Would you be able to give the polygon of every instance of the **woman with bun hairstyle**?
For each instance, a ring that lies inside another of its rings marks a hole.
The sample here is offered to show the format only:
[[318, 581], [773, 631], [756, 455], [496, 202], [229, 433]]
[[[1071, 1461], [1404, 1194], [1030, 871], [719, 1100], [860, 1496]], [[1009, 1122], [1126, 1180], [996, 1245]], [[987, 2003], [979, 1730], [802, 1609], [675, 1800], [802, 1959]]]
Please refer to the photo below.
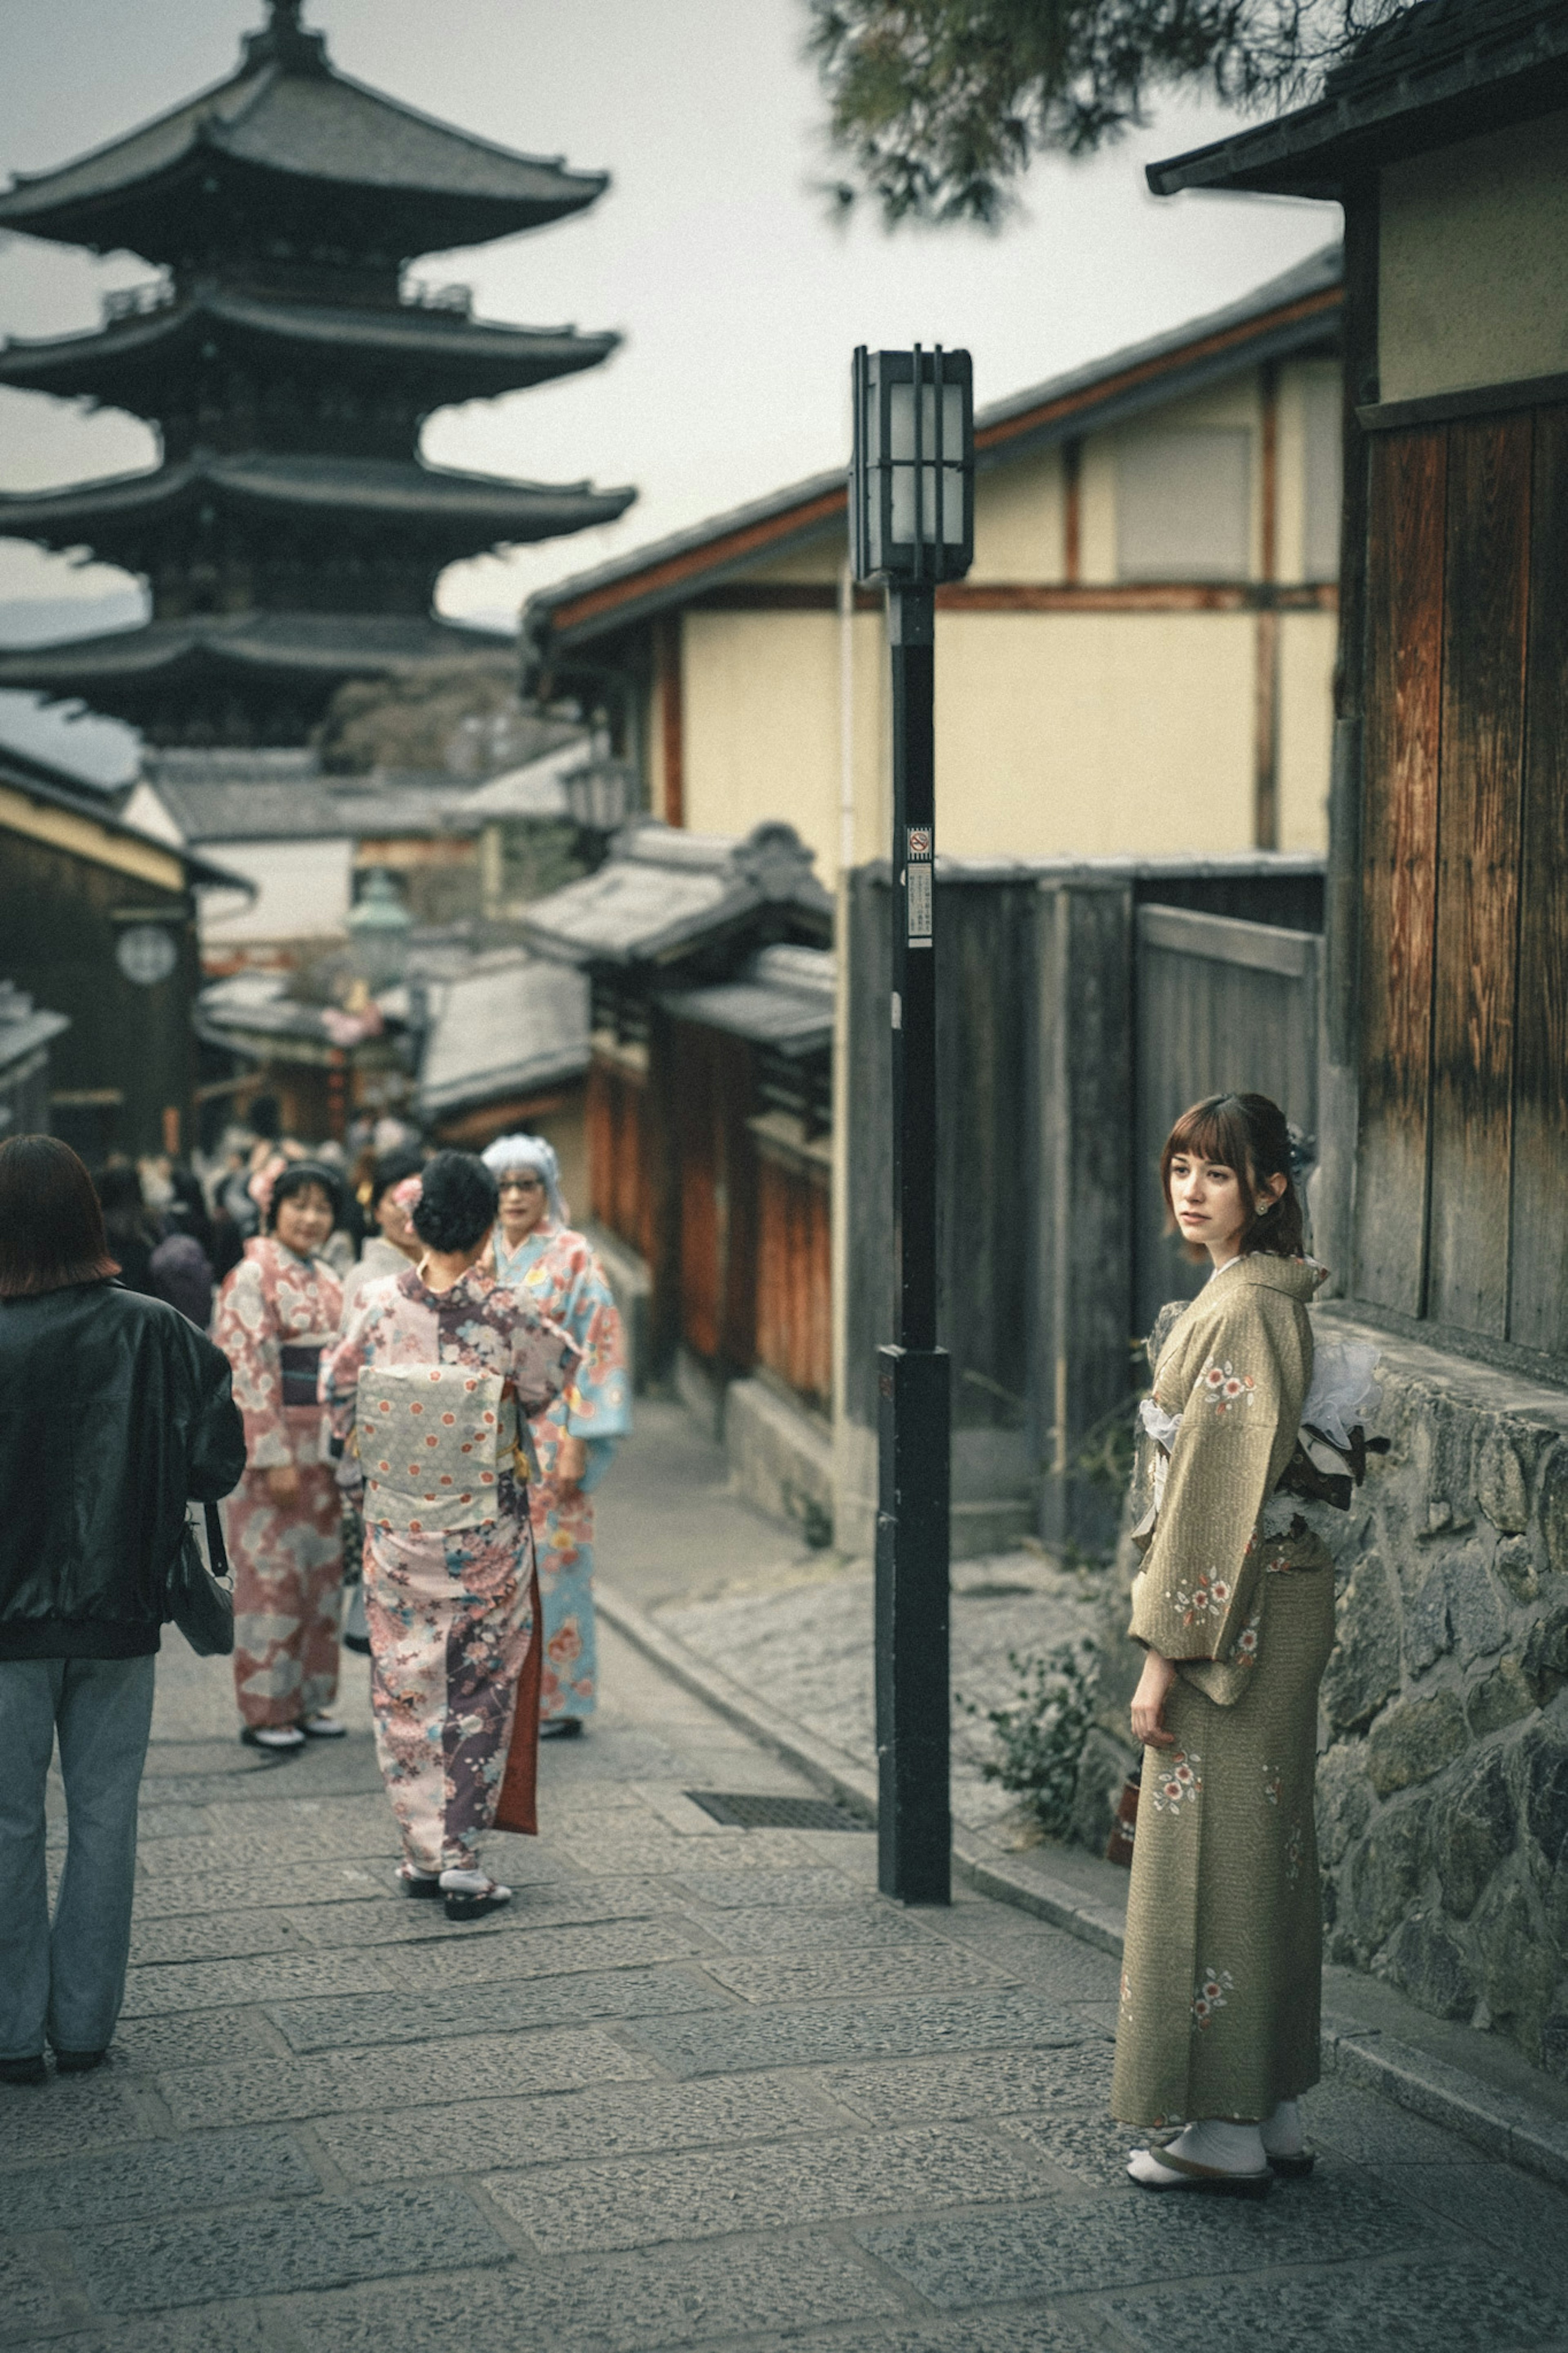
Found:
[[1306, 1259], [1285, 1117], [1266, 1096], [1211, 1096], [1178, 1119], [1163, 1151], [1162, 1176], [1169, 1214], [1193, 1257], [1207, 1252], [1214, 1272], [1161, 1345], [1145, 1424], [1160, 1441], [1155, 1512], [1134, 1536], [1147, 1549], [1132, 1587], [1131, 1637], [1147, 1654], [1131, 1705], [1131, 1728], [1145, 1748], [1133, 1858], [1111, 2108], [1124, 2124], [1181, 2130], [1164, 2145], [1134, 2152], [1128, 2170], [1143, 2188], [1263, 2196], [1277, 2173], [1308, 2169], [1295, 2102], [1319, 2077], [1321, 1919], [1313, 1803], [1318, 1689], [1334, 1636], [1334, 1580], [1328, 1549], [1275, 1490], [1292, 1462], [1314, 1363], [1307, 1306], [1324, 1271]]
[[[572, 1340], [520, 1295], [498, 1284], [484, 1260], [499, 1206], [495, 1177], [474, 1155], [445, 1150], [426, 1165], [411, 1218], [424, 1251], [417, 1265], [365, 1291], [323, 1367], [322, 1388], [336, 1440], [363, 1479], [366, 1604], [372, 1662], [371, 1694], [379, 1762], [403, 1837], [402, 1884], [408, 1896], [444, 1900], [447, 1919], [477, 1921], [511, 1894], [479, 1867], [479, 1840], [494, 1820], [509, 1756], [521, 1680], [534, 1641], [534, 1560], [520, 1419], [541, 1414], [571, 1381], [579, 1355]], [[532, 1749], [536, 1716], [518, 1727]]]
[[262, 1191], [263, 1234], [252, 1240], [220, 1291], [213, 1335], [232, 1366], [235, 1398], [244, 1418], [248, 1469], [224, 1518], [236, 1568], [234, 1673], [244, 1742], [277, 1755], [298, 1752], [309, 1737], [341, 1738], [346, 1727], [329, 1712], [337, 1692], [342, 1563], [341, 1505], [317, 1385], [320, 1356], [338, 1329], [342, 1294], [338, 1277], [320, 1254], [334, 1228], [340, 1199], [336, 1174], [324, 1164], [299, 1159], [275, 1165]]

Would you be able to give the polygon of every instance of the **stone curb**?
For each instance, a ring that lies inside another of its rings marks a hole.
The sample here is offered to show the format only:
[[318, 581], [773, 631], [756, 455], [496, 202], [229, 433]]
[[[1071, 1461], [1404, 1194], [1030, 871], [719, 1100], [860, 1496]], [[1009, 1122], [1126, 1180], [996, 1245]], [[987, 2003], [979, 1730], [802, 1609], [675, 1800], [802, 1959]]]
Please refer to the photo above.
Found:
[[[1470, 2141], [1489, 2156], [1568, 2188], [1568, 2126], [1436, 2057], [1348, 2017], [1325, 2014], [1321, 2035], [1324, 2069]], [[801, 1770], [806, 1778], [870, 1824], [877, 1820], [877, 1778], [835, 1747], [782, 1715], [658, 1626], [636, 1603], [595, 1578], [596, 1605], [605, 1619], [633, 1645], [687, 1689]], [[1018, 1870], [964, 1831], [953, 1834], [952, 1856], [955, 1873], [978, 1893], [1019, 1908], [1117, 1957], [1123, 1948], [1123, 1921], [1118, 1910], [1086, 1898], [1068, 1883]]]

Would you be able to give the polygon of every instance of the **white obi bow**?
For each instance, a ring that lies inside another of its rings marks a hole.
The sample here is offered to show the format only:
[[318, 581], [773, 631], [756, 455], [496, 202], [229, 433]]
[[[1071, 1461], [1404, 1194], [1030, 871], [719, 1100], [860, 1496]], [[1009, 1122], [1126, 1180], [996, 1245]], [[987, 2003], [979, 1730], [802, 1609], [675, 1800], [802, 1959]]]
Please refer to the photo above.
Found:
[[461, 1366], [378, 1366], [361, 1370], [357, 1385], [356, 1438], [365, 1485], [364, 1517], [368, 1526], [406, 1534], [444, 1533], [480, 1525], [498, 1517], [497, 1493], [501, 1472], [511, 1468], [519, 1439], [519, 1416], [503, 1377]]

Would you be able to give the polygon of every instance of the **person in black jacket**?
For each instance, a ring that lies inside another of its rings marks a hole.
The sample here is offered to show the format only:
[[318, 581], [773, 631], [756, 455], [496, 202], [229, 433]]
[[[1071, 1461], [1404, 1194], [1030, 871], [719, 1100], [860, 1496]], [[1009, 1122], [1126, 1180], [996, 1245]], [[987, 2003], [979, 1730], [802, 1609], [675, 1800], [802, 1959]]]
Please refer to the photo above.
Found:
[[[84, 1164], [58, 1138], [26, 1134], [0, 1144], [0, 2083], [43, 2082], [46, 2038], [62, 2073], [96, 2066], [109, 2045], [122, 2000], [132, 1920], [138, 1792], [150, 1730], [166, 1573], [182, 1542], [187, 1499], [216, 1500], [234, 1488], [245, 1468], [245, 1443], [226, 1357], [171, 1306], [117, 1284], [98, 1199]], [[68, 1808], [68, 1852], [51, 1932], [45, 1862], [45, 1784], [57, 1736]]]

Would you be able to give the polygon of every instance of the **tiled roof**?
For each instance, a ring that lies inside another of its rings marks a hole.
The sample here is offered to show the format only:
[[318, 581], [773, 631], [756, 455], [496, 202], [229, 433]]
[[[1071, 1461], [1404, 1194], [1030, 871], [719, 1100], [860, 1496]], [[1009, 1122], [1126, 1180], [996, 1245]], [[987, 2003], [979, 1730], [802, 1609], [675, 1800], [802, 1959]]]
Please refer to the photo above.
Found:
[[309, 303], [209, 286], [194, 296], [120, 319], [104, 330], [37, 340], [14, 338], [0, 345], [0, 381], [58, 393], [98, 392], [129, 365], [166, 367], [184, 343], [209, 338], [215, 327], [237, 339], [266, 342], [341, 359], [352, 353], [367, 362], [394, 361], [418, 377], [454, 381], [450, 398], [480, 396], [553, 379], [602, 364], [621, 342], [616, 333], [580, 334], [574, 327], [536, 328], [476, 320], [458, 311], [410, 302], [376, 307]]
[[249, 612], [160, 622], [94, 637], [0, 651], [0, 688], [18, 688], [58, 695], [80, 693], [90, 700], [95, 685], [148, 679], [183, 668], [340, 677], [383, 675], [506, 649], [510, 640], [430, 617], [360, 614]]
[[468, 1106], [581, 1077], [589, 1061], [590, 995], [587, 976], [571, 965], [510, 950], [476, 957], [462, 972], [424, 985], [427, 1021], [416, 1094], [416, 1108], [425, 1119], [446, 1116]]
[[1368, 34], [1328, 77], [1315, 100], [1249, 130], [1148, 166], [1149, 185], [1160, 195], [1192, 188], [1226, 188], [1329, 197], [1339, 195], [1347, 180], [1391, 161], [1568, 108], [1568, 0], [1425, 0]]
[[254, 885], [188, 849], [172, 844], [167, 839], [122, 821], [113, 797], [68, 772], [28, 754], [0, 745], [0, 787], [14, 791], [37, 803], [87, 820], [110, 837], [153, 849], [183, 863], [190, 882], [234, 888], [251, 894]]
[[69, 1016], [37, 1007], [32, 997], [8, 979], [0, 978], [0, 1075], [11, 1071], [71, 1026]]
[[321, 514], [374, 524], [407, 522], [458, 533], [465, 549], [474, 537], [492, 543], [526, 543], [616, 520], [637, 496], [631, 488], [597, 492], [589, 483], [552, 486], [427, 467], [415, 460], [248, 453], [233, 456], [204, 454], [171, 466], [37, 492], [0, 493], [0, 531], [14, 536], [68, 543], [83, 537], [94, 542], [121, 520], [141, 526], [195, 501]]
[[674, 1017], [764, 1044], [792, 1057], [817, 1052], [831, 1044], [835, 1008], [835, 959], [830, 952], [784, 945], [763, 949], [750, 959], [738, 977], [700, 988], [664, 992], [660, 1000]]
[[409, 254], [480, 241], [557, 219], [587, 206], [604, 191], [606, 174], [569, 171], [561, 160], [521, 153], [439, 121], [331, 69], [317, 43], [283, 60], [258, 50], [237, 73], [139, 128], [51, 172], [18, 176], [0, 200], [0, 226], [86, 244], [130, 243], [136, 251], [137, 216], [193, 168], [210, 177], [228, 164], [286, 183], [310, 183], [381, 197], [392, 241], [405, 227], [416, 232]]
[[812, 856], [791, 826], [779, 822], [760, 825], [744, 839], [688, 832], [649, 820], [629, 826], [616, 837], [606, 862], [594, 873], [530, 904], [521, 918], [525, 937], [539, 952], [581, 964], [668, 964], [734, 933], [771, 906], [788, 911], [823, 934], [830, 923], [832, 901], [813, 872]]
[[269, 775], [252, 761], [237, 763], [240, 774], [214, 774], [203, 754], [153, 754], [144, 762], [148, 780], [186, 841], [194, 843], [476, 833], [481, 821], [468, 810], [472, 780], [437, 773], [344, 776], [321, 774], [308, 754], [293, 755], [300, 764], [290, 774]]

